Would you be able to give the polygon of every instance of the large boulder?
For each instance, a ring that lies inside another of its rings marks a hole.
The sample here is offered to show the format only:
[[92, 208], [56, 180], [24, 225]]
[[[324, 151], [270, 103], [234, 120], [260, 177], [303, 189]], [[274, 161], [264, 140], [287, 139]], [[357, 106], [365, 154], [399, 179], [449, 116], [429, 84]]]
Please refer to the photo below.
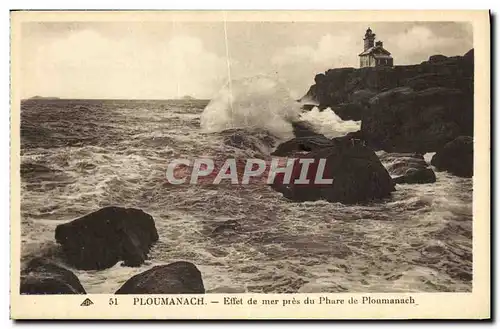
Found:
[[99, 270], [108, 268], [123, 260], [125, 266], [140, 266], [144, 261], [152, 244], [158, 240], [158, 235], [153, 217], [139, 209], [115, 207], [106, 207], [77, 219], [57, 226], [55, 234], [56, 241], [61, 244], [68, 263], [79, 269], [92, 270]]
[[116, 292], [116, 294], [204, 294], [205, 290], [201, 274], [197, 267], [193, 264], [188, 262], [180, 261], [166, 265], [156, 266], [146, 271], [136, 275], [125, 282]]
[[[285, 197], [294, 201], [303, 201], [326, 200], [330, 202], [338, 202], [351, 204], [388, 197], [394, 189], [394, 184], [390, 176], [374, 152], [370, 149], [363, 145], [362, 141], [341, 138], [332, 140], [333, 144], [329, 147], [319, 148], [305, 154], [295, 155], [297, 159], [294, 164], [290, 182], [283, 182], [284, 174], [278, 174], [272, 186], [276, 190], [282, 193]], [[308, 184], [296, 184], [295, 182], [300, 176], [302, 165], [299, 161], [300, 157], [315, 160], [309, 167], [307, 173]], [[334, 179], [332, 184], [315, 181], [321, 159], [325, 159], [325, 163], [322, 178], [327, 179]]]
[[44, 260], [40, 258], [35, 258], [29, 262], [27, 266], [21, 271], [20, 294], [86, 294], [85, 290], [81, 284], [77, 276], [69, 270], [49, 261]]
[[437, 169], [447, 171], [454, 175], [462, 177], [473, 177], [473, 138], [469, 136], [460, 136], [447, 144], [433, 156], [431, 163]]
[[461, 90], [438, 87], [417, 91], [407, 87], [393, 89], [379, 94], [370, 100], [370, 107], [365, 109], [361, 127], [362, 134], [372, 147], [390, 152], [417, 152], [422, 153], [433, 152], [439, 149], [445, 144], [461, 134], [472, 134], [473, 110], [473, 100], [472, 95]]

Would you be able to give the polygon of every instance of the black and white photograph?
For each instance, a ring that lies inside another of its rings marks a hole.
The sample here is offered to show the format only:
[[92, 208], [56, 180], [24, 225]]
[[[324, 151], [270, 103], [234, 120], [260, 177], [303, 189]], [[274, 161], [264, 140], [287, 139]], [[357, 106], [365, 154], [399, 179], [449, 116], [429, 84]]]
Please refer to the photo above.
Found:
[[[232, 12], [217, 12], [219, 19], [185, 19], [174, 13], [154, 19], [106, 20], [30, 20], [18, 24], [17, 82], [19, 101], [20, 248], [18, 293], [22, 296], [90, 294], [81, 306], [93, 307], [92, 294], [178, 295], [170, 299], [154, 298], [136, 303], [197, 304], [210, 303], [210, 294], [223, 294], [219, 304], [239, 304], [239, 294], [317, 294], [316, 304], [335, 304], [337, 294], [364, 293], [362, 304], [412, 304], [417, 293], [473, 293], [474, 270], [474, 196], [478, 165], [474, 160], [477, 147], [475, 119], [475, 37], [473, 24], [467, 21], [439, 20], [381, 20], [231, 20]], [[370, 297], [372, 293], [392, 293], [392, 297]], [[197, 298], [181, 298], [187, 294], [205, 294]]]

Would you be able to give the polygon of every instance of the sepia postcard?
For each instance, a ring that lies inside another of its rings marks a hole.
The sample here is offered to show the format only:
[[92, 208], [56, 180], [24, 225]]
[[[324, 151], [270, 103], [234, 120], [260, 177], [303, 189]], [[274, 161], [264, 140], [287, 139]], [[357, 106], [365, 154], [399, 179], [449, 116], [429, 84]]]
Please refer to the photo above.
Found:
[[490, 13], [486, 11], [11, 11], [11, 318], [26, 319], [490, 319]]

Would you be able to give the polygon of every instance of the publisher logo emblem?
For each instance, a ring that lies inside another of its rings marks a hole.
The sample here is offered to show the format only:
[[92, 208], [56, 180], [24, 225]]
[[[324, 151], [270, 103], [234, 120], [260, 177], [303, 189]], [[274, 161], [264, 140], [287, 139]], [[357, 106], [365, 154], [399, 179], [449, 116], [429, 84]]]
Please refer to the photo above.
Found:
[[95, 304], [88, 298], [87, 298], [79, 305], [82, 306], [89, 306]]

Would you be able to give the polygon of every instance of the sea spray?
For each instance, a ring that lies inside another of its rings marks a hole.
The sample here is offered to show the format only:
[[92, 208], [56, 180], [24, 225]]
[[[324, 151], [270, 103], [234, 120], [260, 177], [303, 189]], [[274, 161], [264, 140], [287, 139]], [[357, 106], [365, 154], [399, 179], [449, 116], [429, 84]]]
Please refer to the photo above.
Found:
[[305, 102], [310, 104], [312, 100], [303, 100], [299, 102], [291, 97], [288, 89], [279, 81], [266, 76], [254, 76], [254, 77], [235, 80], [230, 84], [225, 85], [207, 106], [201, 116], [201, 128], [207, 132], [219, 132], [234, 128], [253, 130], [257, 129], [266, 131], [279, 138], [285, 140], [294, 138], [291, 121], [306, 121], [311, 123], [317, 132], [329, 137], [337, 137], [360, 129], [360, 121], [344, 121], [329, 109], [320, 112], [316, 106], [310, 111], [303, 112], [302, 106]]
[[336, 137], [343, 136], [350, 132], [354, 132], [360, 130], [361, 121], [354, 121], [348, 120], [344, 121], [329, 108], [322, 111], [319, 111], [318, 107], [314, 107], [309, 111], [305, 112], [301, 114], [301, 119], [308, 122], [312, 124], [316, 131], [330, 138]]

